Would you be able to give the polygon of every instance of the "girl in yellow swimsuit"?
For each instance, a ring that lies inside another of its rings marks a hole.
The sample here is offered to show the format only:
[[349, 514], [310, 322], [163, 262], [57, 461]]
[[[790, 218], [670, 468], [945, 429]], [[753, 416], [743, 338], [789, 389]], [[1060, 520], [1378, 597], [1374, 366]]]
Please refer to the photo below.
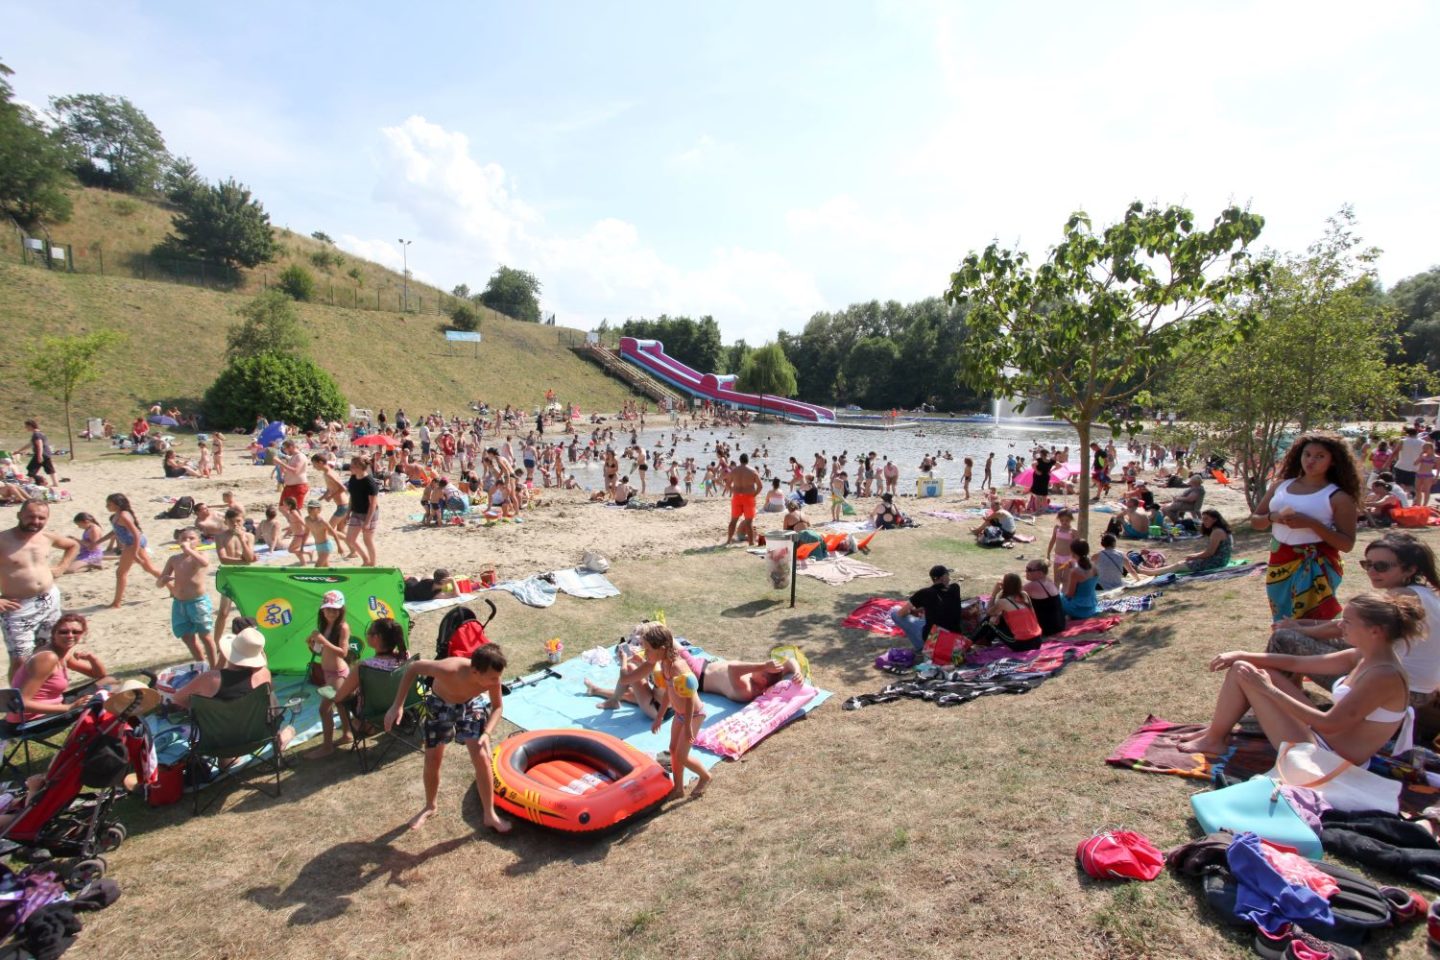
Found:
[[684, 779], [686, 769], [694, 772], [699, 779], [692, 792], [693, 797], [700, 798], [712, 778], [700, 762], [690, 756], [691, 746], [705, 718], [704, 706], [699, 695], [699, 681], [680, 655], [671, 632], [664, 624], [649, 623], [639, 632], [647, 653], [646, 661], [652, 665], [652, 678], [658, 710], [651, 731], [658, 733], [663, 723], [667, 706], [674, 710], [671, 732], [670, 753], [674, 786], [669, 799], [681, 799], [685, 796]]

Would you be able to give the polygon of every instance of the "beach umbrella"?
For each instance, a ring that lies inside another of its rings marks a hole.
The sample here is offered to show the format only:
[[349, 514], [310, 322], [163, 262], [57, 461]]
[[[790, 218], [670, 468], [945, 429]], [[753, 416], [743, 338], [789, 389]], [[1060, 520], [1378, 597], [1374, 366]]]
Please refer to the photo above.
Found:
[[398, 446], [398, 441], [392, 436], [381, 434], [371, 434], [357, 438], [353, 442], [353, 446], [382, 446], [389, 449], [393, 449]]
[[163, 415], [154, 415], [147, 418], [148, 422], [154, 425], [166, 427], [174, 427], [178, 426], [178, 421], [174, 418]]
[[[1051, 472], [1051, 482], [1067, 482], [1075, 475], [1075, 471], [1065, 464], [1055, 464]], [[1015, 485], [1028, 490], [1031, 487], [1034, 475], [1033, 467], [1028, 467], [1015, 477]]]

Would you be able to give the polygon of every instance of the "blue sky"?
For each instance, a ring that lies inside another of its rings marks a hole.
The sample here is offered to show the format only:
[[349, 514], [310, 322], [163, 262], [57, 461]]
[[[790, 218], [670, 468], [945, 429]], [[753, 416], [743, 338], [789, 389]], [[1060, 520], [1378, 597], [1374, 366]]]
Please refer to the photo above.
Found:
[[1386, 284], [1439, 263], [1430, 229], [1439, 220], [1440, 86], [1434, 80], [1432, 38], [1440, 33], [1440, 4], [1409, 2], [977, 3], [490, 4], [437, 2], [410, 8], [375, 3], [27, 4], [6, 0], [1, 50], [20, 99], [42, 106], [51, 95], [96, 91], [129, 96], [157, 122], [173, 152], [190, 155], [208, 178], [235, 176], [253, 188], [277, 224], [334, 235], [346, 249], [398, 267], [403, 236], [415, 275], [447, 288], [463, 281], [478, 289], [499, 262], [531, 270], [542, 280], [544, 306], [569, 326], [672, 313], [714, 314], [726, 336], [760, 343], [822, 311], [869, 299], [911, 300], [941, 292], [957, 259], [995, 238], [1042, 256], [1072, 209], [1085, 208], [1101, 223], [1118, 217], [1130, 200], [1188, 204], [1204, 222], [1230, 201], [1249, 205], [1267, 218], [1264, 246], [1299, 251], [1320, 235], [1328, 215], [1353, 203], [1365, 239], [1386, 251], [1379, 265]]

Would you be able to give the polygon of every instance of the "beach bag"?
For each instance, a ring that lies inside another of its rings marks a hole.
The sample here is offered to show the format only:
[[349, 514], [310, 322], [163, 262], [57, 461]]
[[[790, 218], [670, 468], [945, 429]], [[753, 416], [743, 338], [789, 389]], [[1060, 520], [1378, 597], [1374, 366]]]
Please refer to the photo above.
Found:
[[904, 648], [893, 648], [878, 656], [874, 663], [875, 668], [883, 670], [892, 669], [909, 669], [915, 667], [916, 653], [912, 648], [906, 647]]
[[459, 625], [450, 636], [448, 646], [448, 656], [469, 658], [474, 651], [490, 642], [484, 631], [484, 627], [478, 619], [470, 619]]
[[156, 519], [189, 519], [194, 515], [195, 502], [192, 496], [182, 496], [167, 510], [160, 514]]
[[147, 804], [152, 807], [166, 806], [178, 802], [183, 796], [186, 761], [174, 764], [159, 766], [155, 783], [146, 788], [145, 795]]
[[95, 738], [86, 748], [81, 769], [83, 786], [94, 788], [108, 788], [115, 784], [130, 766], [129, 757], [124, 745], [118, 737], [102, 735]]
[[1192, 809], [1202, 829], [1208, 834], [1224, 830], [1235, 832], [1252, 832], [1263, 839], [1292, 848], [1309, 859], [1318, 860], [1323, 856], [1323, 847], [1314, 830], [1302, 820], [1279, 790], [1276, 782], [1265, 776], [1258, 776], [1250, 780], [1220, 789], [1196, 793], [1191, 798]]
[[587, 550], [583, 555], [581, 564], [580, 565], [581, 569], [597, 573], [606, 573], [610, 568], [610, 564], [607, 558], [597, 552]]
[[1430, 519], [1433, 515], [1430, 508], [1421, 506], [1391, 508], [1390, 517], [1397, 526], [1408, 528], [1419, 528], [1428, 526]]
[[1284, 741], [1279, 749], [1275, 766], [1268, 775], [1281, 784], [1315, 790], [1333, 808], [1343, 811], [1382, 811], [1396, 816], [1399, 812], [1402, 783], [1356, 766], [1338, 755], [1313, 743], [1294, 744]]
[[972, 641], [962, 634], [937, 627], [933, 628], [927, 641], [926, 649], [929, 654], [931, 664], [949, 666], [963, 661], [966, 654], [972, 646]]
[[1164, 857], [1149, 839], [1137, 832], [1121, 830], [1102, 832], [1083, 841], [1077, 846], [1076, 859], [1086, 874], [1095, 879], [1135, 879], [1148, 881], [1157, 878], [1164, 866]]
[[1162, 551], [1156, 550], [1147, 550], [1142, 552], [1142, 556], [1144, 561], [1144, 565], [1151, 566], [1162, 566], [1166, 564], [1167, 560], [1166, 556]]

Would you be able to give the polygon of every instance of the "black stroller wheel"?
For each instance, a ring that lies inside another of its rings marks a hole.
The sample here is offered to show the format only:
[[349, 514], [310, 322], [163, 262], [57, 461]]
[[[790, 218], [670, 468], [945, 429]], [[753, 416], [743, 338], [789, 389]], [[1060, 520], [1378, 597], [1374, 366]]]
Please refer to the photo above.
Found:
[[67, 872], [65, 883], [68, 888], [75, 891], [82, 889], [87, 885], [104, 877], [109, 866], [103, 857], [93, 857], [80, 860], [73, 864]]
[[96, 848], [100, 853], [109, 853], [119, 848], [128, 836], [127, 831], [123, 824], [116, 822], [105, 827], [100, 833], [97, 841]]

